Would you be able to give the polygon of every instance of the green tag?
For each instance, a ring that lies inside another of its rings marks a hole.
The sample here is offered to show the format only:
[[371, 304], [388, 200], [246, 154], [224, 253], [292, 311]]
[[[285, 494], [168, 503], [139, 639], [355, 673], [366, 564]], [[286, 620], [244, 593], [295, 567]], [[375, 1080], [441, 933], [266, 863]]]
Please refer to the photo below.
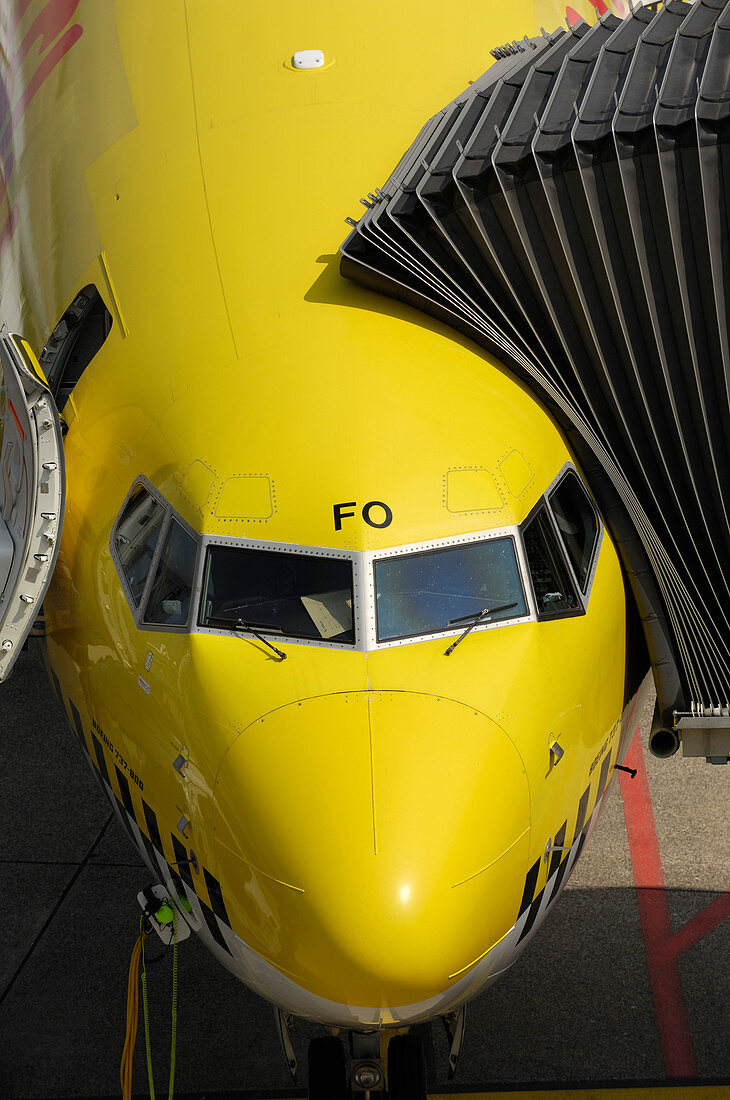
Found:
[[158, 923], [163, 925], [172, 923], [174, 915], [172, 907], [166, 902], [165, 902], [154, 915], [154, 918]]

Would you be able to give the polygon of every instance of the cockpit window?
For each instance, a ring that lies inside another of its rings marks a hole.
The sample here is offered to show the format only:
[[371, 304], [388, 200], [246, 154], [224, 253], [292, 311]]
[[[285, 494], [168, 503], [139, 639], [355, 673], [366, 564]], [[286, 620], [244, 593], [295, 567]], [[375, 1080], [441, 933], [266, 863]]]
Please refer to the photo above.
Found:
[[139, 485], [135, 489], [126, 504], [114, 532], [113, 541], [121, 568], [128, 583], [134, 606], [138, 607], [143, 594], [166, 509], [144, 486]]
[[167, 625], [184, 625], [188, 621], [196, 558], [197, 542], [176, 520], [172, 519], [169, 526], [147, 601], [144, 619], [145, 623]]
[[238, 547], [211, 546], [208, 551], [204, 578], [200, 625], [213, 628], [233, 629], [251, 626], [263, 633], [277, 633], [286, 636], [355, 644], [352, 561], [348, 559]]
[[388, 549], [358, 551], [210, 534], [200, 535], [146, 477], [139, 473], [110, 532], [110, 551], [138, 630], [175, 632], [204, 631], [295, 640], [323, 646], [356, 647], [363, 652], [445, 634], [463, 636], [498, 624], [547, 619], [584, 614], [602, 533], [601, 519], [579, 475], [567, 464], [519, 528], [510, 526]]
[[480, 542], [379, 559], [374, 562], [376, 599], [377, 637], [379, 642], [450, 631], [468, 625], [469, 619], [493, 608], [493, 614], [484, 617], [485, 623], [524, 616], [528, 613], [518, 567], [514, 541], [510, 536]]
[[549, 501], [555, 517], [560, 535], [579, 582], [582, 592], [586, 592], [588, 578], [599, 531], [596, 514], [586, 493], [577, 475], [570, 470], [550, 495]]
[[580, 610], [573, 583], [569, 578], [567, 564], [564, 560], [544, 504], [524, 529], [524, 542], [539, 615], [542, 617], [560, 615]]

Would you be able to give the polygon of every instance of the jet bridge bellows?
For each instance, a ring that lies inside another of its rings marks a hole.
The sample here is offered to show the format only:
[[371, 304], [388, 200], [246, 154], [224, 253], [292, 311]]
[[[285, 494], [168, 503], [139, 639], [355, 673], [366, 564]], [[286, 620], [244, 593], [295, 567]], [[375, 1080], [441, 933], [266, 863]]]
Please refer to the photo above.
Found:
[[730, 727], [730, 225], [730, 10], [724, 2], [670, 0], [657, 12], [637, 6], [623, 21], [612, 14], [493, 50], [494, 63], [481, 78], [426, 124], [382, 188], [362, 199], [367, 209], [342, 246], [343, 275], [406, 301], [461, 330], [507, 363], [550, 409], [570, 438], [619, 548], [643, 623], [658, 689], [661, 725], [688, 729]]

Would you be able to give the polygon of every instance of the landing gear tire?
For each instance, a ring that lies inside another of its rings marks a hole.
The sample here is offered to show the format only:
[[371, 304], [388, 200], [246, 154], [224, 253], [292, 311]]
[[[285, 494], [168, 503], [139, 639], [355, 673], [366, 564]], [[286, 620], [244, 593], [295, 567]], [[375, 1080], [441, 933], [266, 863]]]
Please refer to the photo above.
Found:
[[323, 1036], [310, 1041], [308, 1051], [308, 1100], [347, 1100], [347, 1077], [344, 1047], [340, 1040], [333, 1036]]
[[427, 1092], [426, 1069], [422, 1043], [420, 1038], [417, 1034], [397, 1035], [390, 1042], [388, 1048], [388, 1093], [390, 1100], [427, 1100]]

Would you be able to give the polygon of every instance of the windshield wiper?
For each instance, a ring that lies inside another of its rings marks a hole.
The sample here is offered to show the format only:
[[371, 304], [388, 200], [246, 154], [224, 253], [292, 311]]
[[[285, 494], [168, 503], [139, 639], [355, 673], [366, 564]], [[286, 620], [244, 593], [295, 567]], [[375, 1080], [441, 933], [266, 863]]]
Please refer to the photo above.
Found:
[[492, 614], [513, 608], [517, 606], [517, 602], [512, 602], [491, 608], [485, 608], [478, 612], [449, 620], [447, 625], [452, 625], [456, 623], [472, 620], [468, 626], [456, 640], [449, 646], [445, 652], [446, 656], [450, 655], [459, 643], [477, 626], [486, 618]]
[[[239, 618], [236, 623], [235, 629], [239, 630], [242, 629], [249, 633], [253, 634], [260, 641], [276, 653], [282, 660], [287, 658], [287, 654], [276, 647], [254, 628], [253, 624]], [[272, 629], [268, 624], [255, 624], [259, 627]], [[282, 631], [277, 627], [272, 627], [275, 629]]]
[[256, 628], [273, 630], [283, 633], [280, 627], [266, 623], [259, 623], [253, 624], [240, 618], [235, 621], [224, 617], [208, 616], [204, 624], [208, 626], [214, 625], [239, 632], [244, 631], [253, 635], [265, 645], [276, 653], [282, 660], [287, 658], [288, 654], [280, 650], [265, 638]]

